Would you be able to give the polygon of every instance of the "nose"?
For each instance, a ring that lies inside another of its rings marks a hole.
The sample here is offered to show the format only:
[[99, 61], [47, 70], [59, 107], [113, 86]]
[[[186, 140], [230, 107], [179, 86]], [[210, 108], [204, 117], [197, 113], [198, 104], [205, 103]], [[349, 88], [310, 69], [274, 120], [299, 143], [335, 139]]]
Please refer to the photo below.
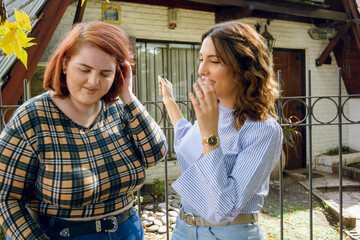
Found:
[[88, 82], [92, 84], [93, 85], [97, 85], [99, 81], [99, 77], [97, 73], [95, 72], [93, 72], [89, 77]]
[[208, 75], [208, 69], [207, 64], [203, 61], [201, 62], [200, 62], [199, 66], [198, 73], [200, 76], [204, 76]]

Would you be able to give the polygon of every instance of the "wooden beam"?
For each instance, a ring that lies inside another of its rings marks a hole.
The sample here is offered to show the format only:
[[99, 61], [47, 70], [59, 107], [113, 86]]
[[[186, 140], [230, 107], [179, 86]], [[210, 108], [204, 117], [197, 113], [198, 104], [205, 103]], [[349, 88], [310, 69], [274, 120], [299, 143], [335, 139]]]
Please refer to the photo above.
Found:
[[44, 7], [42, 13], [44, 14], [41, 20], [37, 23], [35, 27], [29, 35], [29, 37], [33, 37], [36, 39], [32, 41], [38, 44], [33, 46], [28, 49], [28, 69], [25, 68], [21, 61], [17, 60], [17, 61], [12, 69], [9, 74], [10, 78], [6, 84], [2, 91], [2, 101], [3, 105], [16, 105], [21, 97], [23, 93], [23, 80], [25, 79], [29, 80], [32, 75], [55, 30], [59, 23], [66, 9], [70, 2], [70, 0], [49, 0]]
[[185, 1], [177, 0], [112, 0], [110, 1], [117, 2], [127, 2], [152, 5], [168, 7], [179, 8], [195, 10], [211, 12], [215, 12], [215, 6], [200, 4], [193, 3]]
[[264, 11], [271, 12], [286, 14], [296, 16], [314, 18], [333, 20], [346, 22], [348, 18], [346, 13], [335, 11], [323, 9], [316, 7], [310, 7], [306, 6], [300, 7], [299, 6], [295, 7], [288, 5], [285, 6], [283, 3], [273, 4], [275, 3], [268, 3], [256, 1], [234, 0], [188, 0], [188, 2], [200, 3], [205, 4], [221, 6], [228, 6], [248, 8], [252, 10], [260, 10]]
[[82, 0], [78, 0], [78, 3], [74, 19], [73, 24], [79, 23], [83, 21], [82, 20], [85, 10], [87, 2], [86, 0], [82, 6], [81, 5]]
[[218, 23], [226, 21], [233, 20], [250, 17], [252, 16], [253, 10], [249, 9], [249, 8], [229, 7], [220, 7], [222, 8], [218, 8], [215, 13], [215, 22]]
[[345, 26], [339, 34], [338, 32], [338, 35], [332, 39], [331, 40], [318, 59], [316, 59], [316, 66], [320, 66], [326, 62], [330, 55], [330, 54], [333, 50], [341, 38], [345, 35], [352, 25], [352, 21], [348, 21]]
[[355, 0], [343, 0], [343, 4], [346, 12], [349, 17], [354, 21], [353, 29], [356, 42], [356, 47], [357, 45], [358, 50], [360, 50], [360, 28], [359, 17], [355, 4]]

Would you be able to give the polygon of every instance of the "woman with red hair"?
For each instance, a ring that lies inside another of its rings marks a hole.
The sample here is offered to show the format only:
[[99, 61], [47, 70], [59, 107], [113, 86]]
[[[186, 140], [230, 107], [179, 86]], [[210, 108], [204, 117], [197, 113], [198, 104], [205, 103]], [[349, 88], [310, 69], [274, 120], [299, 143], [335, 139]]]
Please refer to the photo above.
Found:
[[92, 22], [75, 25], [56, 49], [45, 71], [44, 86], [48, 91], [29, 100], [20, 107], [0, 135], [0, 222], [8, 235], [6, 239], [143, 239], [144, 233], [141, 220], [132, 207], [134, 198], [133, 193], [143, 185], [145, 178], [145, 169], [153, 166], [163, 159], [167, 149], [166, 140], [160, 128], [132, 93], [132, 59], [129, 48], [129, 41], [124, 32], [114, 25], [101, 22]]

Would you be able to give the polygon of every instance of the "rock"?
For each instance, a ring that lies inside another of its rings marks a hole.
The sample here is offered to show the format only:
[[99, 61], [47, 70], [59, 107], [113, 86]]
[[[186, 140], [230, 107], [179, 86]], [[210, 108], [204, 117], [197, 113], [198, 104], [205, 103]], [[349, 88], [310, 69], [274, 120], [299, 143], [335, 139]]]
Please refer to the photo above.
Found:
[[[161, 203], [157, 205], [159, 206], [157, 207], [161, 208], [166, 209], [166, 204], [165, 203]], [[168, 203], [168, 208], [172, 208], [171, 207]]]
[[170, 227], [172, 229], [174, 229], [176, 225], [177, 224], [171, 224]]
[[172, 217], [177, 217], [178, 216], [178, 212], [173, 211], [169, 211], [169, 215]]
[[171, 217], [169, 218], [170, 222], [175, 223], [177, 218], [178, 217]]
[[180, 209], [176, 207], [175, 206], [172, 210], [178, 213], [179, 213]]
[[166, 233], [166, 226], [162, 226], [158, 229], [158, 233]]
[[154, 232], [158, 231], [160, 227], [157, 225], [153, 225], [149, 227], [146, 229], [148, 232]]
[[165, 224], [166, 224], [166, 216], [162, 216], [161, 219], [162, 223]]
[[149, 221], [155, 222], [153, 221], [155, 221], [155, 217], [154, 217], [151, 216], [146, 219]]
[[149, 205], [144, 208], [147, 210], [153, 210], [154, 209], [154, 205]]
[[163, 213], [166, 213], [166, 209], [162, 208], [159, 210]]
[[147, 210], [143, 210], [142, 213], [147, 214], [149, 215], [150, 213], [151, 212]]
[[159, 226], [159, 227], [163, 225], [162, 221], [161, 221], [157, 219], [154, 221], [154, 222], [155, 225]]
[[155, 215], [160, 216], [160, 217], [165, 215], [165, 213], [161, 212], [156, 212]]
[[153, 225], [153, 222], [152, 221], [144, 220], [142, 221], [143, 223], [146, 227]]
[[142, 220], [146, 220], [148, 218], [148, 214], [143, 213], [141, 216], [141, 218]]

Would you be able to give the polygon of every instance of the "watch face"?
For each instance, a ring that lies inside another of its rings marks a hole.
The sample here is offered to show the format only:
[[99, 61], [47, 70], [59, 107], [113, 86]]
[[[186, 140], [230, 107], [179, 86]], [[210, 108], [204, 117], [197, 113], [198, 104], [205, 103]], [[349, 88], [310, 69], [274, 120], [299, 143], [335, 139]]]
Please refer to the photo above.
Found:
[[218, 138], [215, 136], [210, 136], [207, 141], [208, 141], [208, 145], [211, 146], [216, 146], [218, 142]]

